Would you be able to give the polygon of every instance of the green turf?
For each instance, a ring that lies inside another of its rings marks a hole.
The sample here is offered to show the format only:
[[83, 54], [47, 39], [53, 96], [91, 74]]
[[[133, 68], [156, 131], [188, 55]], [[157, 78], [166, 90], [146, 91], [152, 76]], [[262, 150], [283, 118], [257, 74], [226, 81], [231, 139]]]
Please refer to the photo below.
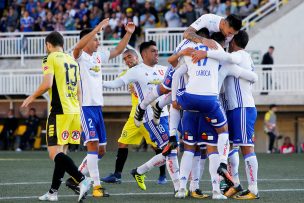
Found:
[[[0, 151], [0, 202], [38, 202], [37, 197], [45, 193], [50, 188], [51, 175], [53, 171], [53, 162], [49, 160], [47, 152], [8, 152]], [[275, 154], [258, 154], [259, 168], [259, 177], [260, 181], [258, 183], [261, 199], [256, 201], [260, 203], [285, 202], [291, 203], [298, 202], [304, 202], [304, 175], [303, 171], [304, 165], [304, 154], [285, 155]], [[108, 198], [100, 199], [95, 199], [89, 196], [85, 202], [96, 202], [100, 201], [113, 202], [185, 202], [192, 202], [199, 201], [189, 198], [182, 200], [173, 199], [173, 187], [170, 181], [167, 185], [158, 185], [156, 181], [158, 177], [158, 168], [147, 174], [147, 179], [152, 181], [147, 182], [147, 191], [141, 191], [138, 187], [129, 173], [130, 170], [144, 162], [154, 155], [153, 153], [135, 152], [130, 152], [124, 171], [122, 184], [106, 184], [104, 185], [112, 196]], [[102, 177], [113, 171], [115, 162], [115, 153], [109, 152], [100, 162], [100, 173]], [[63, 183], [59, 193], [59, 202], [77, 202], [77, 196], [73, 196], [73, 192], [67, 189]], [[208, 180], [210, 179], [208, 170], [205, 171], [201, 185], [201, 189], [207, 191], [211, 191], [211, 184]], [[78, 165], [86, 154], [82, 152], [69, 153]], [[241, 157], [240, 162], [240, 177], [244, 186], [246, 186], [243, 160]], [[235, 200], [222, 200], [221, 202], [238, 202]], [[210, 199], [208, 200], [199, 200], [206, 202], [218, 202]], [[146, 194], [148, 193], [164, 193], [162, 194]], [[204, 167], [208, 169], [208, 164]]]

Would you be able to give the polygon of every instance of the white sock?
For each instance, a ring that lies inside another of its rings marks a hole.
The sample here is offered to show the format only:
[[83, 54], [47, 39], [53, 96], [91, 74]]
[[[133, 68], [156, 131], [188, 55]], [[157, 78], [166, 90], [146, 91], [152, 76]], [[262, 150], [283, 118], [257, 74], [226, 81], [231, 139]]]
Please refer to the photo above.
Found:
[[239, 156], [238, 149], [234, 149], [234, 147], [231, 152], [229, 154], [229, 165], [228, 163], [229, 167], [228, 168], [230, 169], [229, 172], [233, 179], [234, 185], [234, 187], [236, 187], [240, 185], [239, 175], [238, 171], [239, 165]]
[[165, 164], [166, 159], [165, 155], [164, 157], [161, 153], [159, 154], [158, 154], [153, 157], [148, 161], [142, 165], [137, 168], [137, 173], [142, 174], [143, 174], [151, 170], [155, 167], [159, 167]]
[[248, 189], [253, 193], [256, 195], [258, 193], [257, 182], [258, 163], [255, 153], [251, 153], [249, 154], [244, 156], [245, 160], [245, 166], [248, 183]]
[[195, 151], [193, 159], [191, 172], [190, 177], [190, 187], [189, 185], [190, 191], [194, 191], [199, 188], [200, 172], [201, 172], [200, 167], [201, 156], [200, 151], [196, 152]]
[[217, 153], [213, 153], [208, 155], [209, 159], [209, 171], [211, 178], [212, 188], [213, 192], [221, 193], [220, 188], [220, 177], [217, 172], [217, 170], [220, 164], [219, 155]]
[[199, 177], [200, 181], [202, 177], [204, 172], [205, 166], [205, 164], [207, 156], [206, 154], [202, 155], [201, 154], [200, 163], [200, 179]]
[[157, 99], [160, 95], [161, 96], [158, 91], [159, 87], [157, 86], [154, 88], [149, 92], [147, 93], [149, 94], [145, 95], [144, 99], [140, 104], [141, 109], [146, 110], [147, 106]]
[[88, 153], [87, 156], [87, 165], [89, 172], [90, 176], [93, 180], [94, 181], [93, 186], [97, 186], [100, 185], [99, 171], [98, 166], [98, 154], [96, 153], [97, 154], [92, 154]]
[[[174, 130], [178, 129], [178, 126], [181, 118], [180, 111], [172, 107], [172, 104], [170, 108], [169, 125], [170, 130], [169, 132], [171, 133], [173, 129]], [[171, 136], [171, 134], [169, 135]]]
[[230, 146], [229, 143], [229, 136], [228, 132], [226, 132], [218, 134], [218, 140], [217, 147], [219, 154], [220, 159], [220, 163], [224, 163], [227, 164], [228, 155]]
[[179, 166], [177, 154], [177, 150], [172, 150], [170, 154], [166, 157], [166, 166], [170, 176], [173, 183], [174, 189], [176, 191], [178, 190], [180, 185], [179, 182]]
[[187, 182], [192, 168], [192, 164], [194, 155], [194, 152], [192, 151], [184, 151], [181, 161], [180, 168], [180, 178], [179, 176], [180, 182], [180, 189], [186, 189]]
[[83, 160], [78, 169], [83, 175], [88, 176], [89, 176], [89, 172], [87, 164], [87, 158], [88, 154]]
[[170, 104], [171, 104], [172, 101], [171, 92], [162, 97], [161, 98], [159, 101], [158, 105], [161, 109]]

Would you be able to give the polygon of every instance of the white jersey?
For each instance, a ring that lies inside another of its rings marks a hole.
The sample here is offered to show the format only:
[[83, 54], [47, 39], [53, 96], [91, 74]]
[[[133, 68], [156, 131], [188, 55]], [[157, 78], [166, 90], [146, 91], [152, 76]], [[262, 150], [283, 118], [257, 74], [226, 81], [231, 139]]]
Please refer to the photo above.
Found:
[[[207, 28], [208, 29], [210, 34], [214, 33], [215, 32], [220, 32], [220, 28], [219, 28], [221, 19], [225, 19], [223, 17], [213, 14], [204, 14], [194, 22], [191, 24], [191, 28], [192, 27], [198, 31], [203, 28]], [[225, 48], [229, 46], [229, 42], [231, 41], [233, 37], [227, 37], [225, 41]]]
[[[159, 84], [161, 84], [164, 78], [165, 74], [168, 68], [160, 65], [156, 65], [153, 67], [148, 66], [143, 63], [142, 63], [128, 70], [124, 75], [119, 78], [123, 80], [123, 82], [126, 84], [133, 82], [137, 95], [138, 95], [139, 103], [144, 100], [145, 96], [154, 88]], [[153, 111], [150, 105], [147, 108], [144, 118], [144, 122], [147, 122], [153, 119]], [[161, 114], [161, 117], [166, 116], [168, 116], [168, 109], [164, 108]], [[164, 95], [161, 97], [159, 97], [157, 101], [161, 99]]]
[[110, 51], [106, 50], [101, 50], [103, 51], [94, 52], [91, 56], [85, 52], [83, 51], [78, 59], [76, 59], [79, 65], [80, 69], [81, 86], [82, 92], [82, 106], [103, 106], [104, 104], [103, 96], [102, 73], [101, 65], [108, 62], [110, 57]]
[[[185, 64], [187, 65], [188, 69], [188, 74], [189, 78], [188, 82], [186, 86], [186, 92], [192, 94], [199, 95], [214, 96], [218, 95], [219, 91], [218, 84], [218, 77], [219, 61], [210, 58], [206, 58], [194, 64], [191, 57], [185, 56], [184, 55]], [[185, 45], [184, 45], [182, 49], [184, 49], [190, 47], [198, 50], [202, 50], [207, 51], [208, 47], [200, 43], [190, 42]], [[217, 44], [219, 50], [223, 51], [222, 47], [218, 44]]]
[[[252, 93], [252, 83], [246, 80], [240, 78], [236, 78], [232, 76], [230, 76], [225, 79], [224, 83], [225, 89], [225, 98], [227, 99], [228, 103], [228, 110], [232, 110], [239, 107], [255, 107], [254, 99]], [[243, 50], [241, 50], [233, 53], [235, 56], [241, 59], [241, 62], [237, 64], [243, 68], [249, 70], [254, 71], [254, 65], [252, 60], [250, 54]]]

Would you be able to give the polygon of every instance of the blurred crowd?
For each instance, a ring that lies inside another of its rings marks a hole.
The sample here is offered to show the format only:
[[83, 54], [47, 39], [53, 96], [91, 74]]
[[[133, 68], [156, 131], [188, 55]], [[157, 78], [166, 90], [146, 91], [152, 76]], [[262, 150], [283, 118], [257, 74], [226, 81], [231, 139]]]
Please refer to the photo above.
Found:
[[143, 28], [166, 27], [175, 27], [188, 26], [196, 19], [203, 14], [212, 13], [224, 16], [234, 13], [243, 17], [247, 16], [257, 8], [269, 0], [173, 0], [76, 0], [2, 0], [0, 3], [0, 28], [1, 32], [13, 32], [18, 31], [22, 32], [41, 31], [51, 31], [80, 30], [86, 28], [95, 27], [98, 22], [104, 18], [110, 18], [110, 25], [105, 31], [105, 39], [120, 38], [124, 33], [123, 25], [132, 20], [138, 27], [138, 36]]

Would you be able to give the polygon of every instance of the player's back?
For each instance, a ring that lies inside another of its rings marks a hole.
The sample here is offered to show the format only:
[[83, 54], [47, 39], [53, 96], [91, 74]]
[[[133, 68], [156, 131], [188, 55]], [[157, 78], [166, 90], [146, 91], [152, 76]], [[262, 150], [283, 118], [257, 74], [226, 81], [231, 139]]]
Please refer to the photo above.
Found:
[[[231, 110], [235, 108], [242, 107], [253, 107], [255, 106], [254, 99], [252, 93], [252, 83], [246, 80], [240, 78], [236, 78], [232, 76], [230, 76], [226, 78], [224, 83], [225, 87], [225, 98], [227, 98], [228, 102], [228, 109]], [[240, 64], [237, 64], [242, 68], [249, 70], [254, 71], [254, 65], [252, 60], [250, 54], [243, 50], [239, 50], [237, 54], [241, 54], [242, 59]]]
[[[184, 59], [186, 64], [188, 68], [188, 74], [189, 78], [188, 83], [186, 86], [186, 92], [191, 93], [189, 94], [204, 95], [218, 95], [218, 77], [219, 61], [210, 58], [206, 58], [197, 62], [198, 63], [193, 63], [191, 57], [185, 56]], [[207, 51], [208, 47], [200, 43], [198, 43], [190, 42], [185, 45], [184, 48], [188, 48], [189, 47], [193, 48], [197, 50], [202, 50]], [[218, 45], [219, 49], [222, 49], [219, 44]]]
[[51, 108], [50, 112], [61, 114], [79, 114], [79, 103], [77, 95], [79, 78], [79, 69], [78, 65], [73, 58], [69, 55], [62, 52], [53, 52], [43, 59], [44, 74], [52, 73], [54, 76], [52, 88], [49, 89], [50, 101]]

